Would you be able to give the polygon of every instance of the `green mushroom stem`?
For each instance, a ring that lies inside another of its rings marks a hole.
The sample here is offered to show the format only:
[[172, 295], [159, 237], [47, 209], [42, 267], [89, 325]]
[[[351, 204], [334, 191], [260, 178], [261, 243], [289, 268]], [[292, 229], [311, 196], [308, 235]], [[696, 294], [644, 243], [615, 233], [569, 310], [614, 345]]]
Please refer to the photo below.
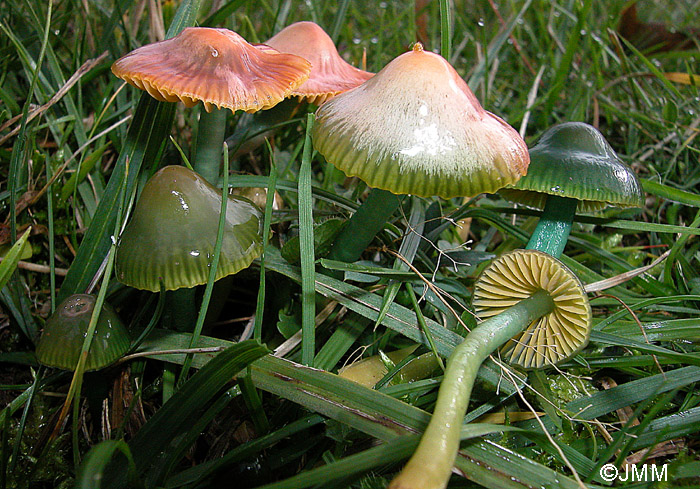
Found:
[[198, 127], [198, 131], [193, 159], [193, 170], [213, 185], [217, 185], [221, 169], [222, 147], [225, 139], [226, 125], [228, 110], [214, 108], [211, 112], [207, 112], [202, 106]]
[[449, 478], [459, 446], [460, 438], [460, 428], [468, 405], [472, 388], [482, 362], [498, 348], [525, 329], [530, 323], [554, 310], [554, 302], [548, 292], [540, 289], [530, 297], [521, 301], [502, 313], [483, 322], [470, 332], [462, 343], [455, 348], [448, 360], [444, 378], [441, 384], [436, 405], [430, 422], [422, 438], [418, 448], [402, 471], [389, 485], [389, 489], [436, 489], [445, 487]]
[[398, 208], [403, 197], [387, 191], [373, 188], [366, 200], [354, 214], [335, 239], [329, 255], [330, 259], [350, 263], [358, 260], [362, 253]]
[[525, 368], [536, 368], [559, 362], [574, 355], [586, 345], [590, 336], [591, 310], [583, 286], [573, 273], [554, 257], [540, 250], [515, 250], [498, 258], [484, 271], [475, 284], [473, 303], [475, 311], [487, 318], [470, 332], [461, 344], [456, 347], [448, 359], [445, 374], [439, 390], [437, 402], [429, 424], [414, 455], [403, 470], [389, 486], [390, 489], [442, 489], [447, 485], [459, 446], [461, 428], [477, 373], [482, 362], [500, 347], [502, 358]]
[[561, 256], [566, 245], [572, 226], [574, 217], [578, 203], [576, 199], [551, 195], [547, 198], [545, 206], [540, 219], [525, 249], [532, 249], [544, 252], [556, 258]]

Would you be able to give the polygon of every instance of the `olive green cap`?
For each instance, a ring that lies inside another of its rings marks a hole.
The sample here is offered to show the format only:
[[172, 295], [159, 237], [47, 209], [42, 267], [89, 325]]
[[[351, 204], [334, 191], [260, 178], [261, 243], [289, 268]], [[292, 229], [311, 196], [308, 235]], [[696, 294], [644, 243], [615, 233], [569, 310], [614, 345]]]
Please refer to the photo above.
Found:
[[586, 346], [589, 340], [592, 323], [592, 311], [582, 284], [567, 267], [551, 255], [535, 250], [516, 250], [498, 258], [484, 271], [475, 284], [472, 304], [478, 318], [485, 319], [499, 314], [539, 290], [544, 290], [549, 293], [554, 303], [554, 310], [531, 323], [525, 330], [505, 344], [501, 351], [501, 356], [511, 363], [527, 368], [539, 368], [557, 363], [573, 356]]
[[[115, 264], [116, 275], [119, 281], [135, 288], [159, 292], [161, 279], [166, 290], [193, 287], [207, 282], [216, 242], [221, 204], [221, 191], [210, 184], [196, 173], [182, 166], [167, 166], [158, 171], [146, 184], [136, 205], [133, 216], [120, 237]], [[216, 280], [244, 269], [262, 252], [263, 215], [260, 209], [247, 199], [229, 195], [225, 220], [225, 226]]]
[[[96, 296], [84, 294], [74, 294], [64, 300], [46, 322], [36, 350], [36, 357], [41, 364], [66, 370], [75, 370], [79, 360], [82, 347], [95, 306]], [[105, 303], [100, 313], [85, 365], [85, 371], [95, 370], [105, 367], [124, 355], [130, 346], [129, 336], [123, 324], [111, 306]]]
[[498, 191], [507, 199], [537, 208], [543, 208], [548, 194], [579, 200], [578, 210], [584, 212], [599, 210], [609, 205], [621, 207], [641, 207], [643, 203], [643, 193], [642, 188], [635, 174], [618, 156], [600, 132], [592, 126], [578, 122], [569, 122], [556, 125], [547, 130], [536, 145], [530, 149], [530, 164], [527, 174], [515, 183]]

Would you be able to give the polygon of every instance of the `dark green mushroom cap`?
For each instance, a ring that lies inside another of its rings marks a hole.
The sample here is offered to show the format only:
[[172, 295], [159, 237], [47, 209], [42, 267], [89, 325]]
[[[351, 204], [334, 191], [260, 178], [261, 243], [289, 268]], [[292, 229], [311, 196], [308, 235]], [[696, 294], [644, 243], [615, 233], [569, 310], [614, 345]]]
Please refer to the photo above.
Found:
[[537, 208], [543, 208], [548, 194], [579, 200], [578, 211], [585, 212], [599, 210], [609, 205], [621, 207], [641, 207], [643, 203], [643, 190], [634, 172], [620, 160], [613, 149], [597, 129], [585, 123], [571, 122], [556, 125], [545, 132], [539, 141], [530, 151], [530, 164], [527, 174], [514, 184], [498, 191], [507, 199]]
[[[77, 366], [85, 337], [96, 301], [95, 295], [75, 294], [64, 300], [46, 322], [36, 350], [37, 361], [44, 365], [73, 371]], [[130, 339], [124, 326], [112, 307], [105, 303], [100, 314], [87, 358], [85, 369], [87, 371], [100, 369], [110, 364], [122, 356], [129, 349]]]
[[[131, 220], [120, 237], [115, 264], [117, 279], [127, 285], [144, 290], [159, 291], [161, 279], [166, 290], [194, 287], [207, 281], [216, 241], [221, 205], [221, 191], [210, 184], [196, 173], [182, 166], [167, 166], [158, 171], [146, 184], [137, 203]], [[216, 280], [244, 269], [262, 252], [263, 214], [258, 207], [246, 199], [234, 196], [228, 196], [224, 233]]]

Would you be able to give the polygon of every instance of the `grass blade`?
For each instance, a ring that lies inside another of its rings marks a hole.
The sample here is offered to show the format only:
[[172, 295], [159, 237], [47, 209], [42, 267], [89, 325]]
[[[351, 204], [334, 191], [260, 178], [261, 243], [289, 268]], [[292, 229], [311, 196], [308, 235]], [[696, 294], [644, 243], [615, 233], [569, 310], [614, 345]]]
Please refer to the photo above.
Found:
[[315, 351], [315, 299], [314, 278], [315, 274], [314, 265], [314, 234], [312, 210], [313, 204], [311, 189], [311, 158], [312, 154], [311, 133], [314, 121], [313, 114], [309, 114], [307, 119], [306, 134], [301, 166], [299, 173], [299, 222], [302, 296], [302, 364], [313, 367]]

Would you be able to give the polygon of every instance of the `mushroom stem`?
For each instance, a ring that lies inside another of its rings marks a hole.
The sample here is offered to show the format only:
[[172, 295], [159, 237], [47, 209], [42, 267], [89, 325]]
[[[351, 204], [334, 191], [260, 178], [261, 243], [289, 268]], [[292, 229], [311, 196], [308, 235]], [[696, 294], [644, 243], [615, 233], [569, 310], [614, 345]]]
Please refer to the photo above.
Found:
[[578, 202], [576, 199], [551, 195], [549, 195], [540, 219], [525, 249], [532, 249], [544, 252], [556, 258], [560, 257], [566, 245], [571, 229]]
[[460, 438], [460, 428], [469, 402], [471, 391], [481, 363], [499, 347], [521, 332], [531, 323], [554, 309], [554, 303], [549, 293], [543, 290], [538, 290], [530, 297], [521, 301], [503, 312], [483, 322], [470, 332], [461, 344], [456, 347], [448, 359], [446, 371], [439, 390], [437, 402], [432, 417], [416, 451], [402, 471], [389, 485], [389, 489], [442, 489], [447, 485], [459, 446]]
[[386, 223], [400, 205], [402, 197], [385, 190], [372, 188], [367, 199], [353, 215], [337, 236], [333, 244], [329, 255], [330, 259], [350, 263], [358, 260], [361, 254]]
[[225, 138], [226, 120], [228, 113], [227, 109], [220, 109], [214, 108], [211, 112], [207, 112], [203, 107], [201, 109], [194, 155], [193, 160], [193, 170], [213, 185], [217, 185], [220, 174], [222, 147]]
[[236, 165], [238, 156], [249, 153], [264, 144], [265, 140], [274, 134], [275, 130], [292, 119], [300, 107], [300, 103], [295, 99], [288, 98], [271, 108], [266, 110], [257, 112], [253, 114], [245, 113], [241, 114], [234, 132], [227, 138], [227, 142], [230, 148], [235, 151], [233, 158]]

